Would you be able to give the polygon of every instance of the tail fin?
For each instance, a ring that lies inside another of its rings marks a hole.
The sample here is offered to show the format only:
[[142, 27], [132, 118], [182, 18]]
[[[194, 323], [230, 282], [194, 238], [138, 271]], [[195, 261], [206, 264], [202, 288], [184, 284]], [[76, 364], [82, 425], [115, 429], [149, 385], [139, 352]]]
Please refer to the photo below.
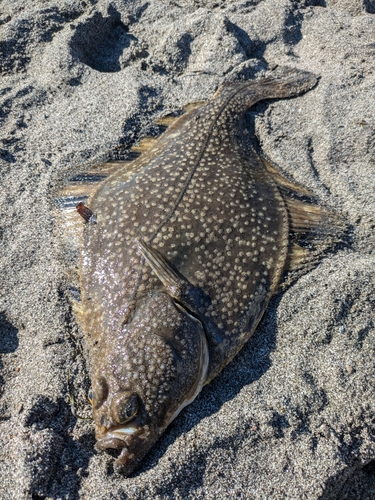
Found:
[[264, 99], [286, 98], [296, 96], [306, 92], [314, 87], [318, 81], [318, 77], [310, 72], [283, 67], [276, 70], [273, 77], [259, 80], [251, 80], [241, 83], [238, 82], [225, 84], [214, 94], [213, 99], [226, 100], [231, 100], [231, 111], [244, 112], [257, 102]]

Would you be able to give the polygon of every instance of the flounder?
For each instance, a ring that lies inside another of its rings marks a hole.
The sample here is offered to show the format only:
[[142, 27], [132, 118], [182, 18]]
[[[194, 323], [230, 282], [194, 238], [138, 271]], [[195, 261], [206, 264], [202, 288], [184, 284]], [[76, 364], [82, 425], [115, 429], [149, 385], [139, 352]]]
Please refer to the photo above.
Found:
[[[81, 250], [80, 281], [82, 303], [78, 315], [89, 345], [92, 388], [90, 392], [98, 447], [103, 450], [109, 448], [121, 450], [116, 462], [125, 475], [130, 474], [170, 423], [199, 393], [239, 351], [255, 330], [285, 271], [309, 265], [320, 253], [316, 241], [324, 245], [327, 233], [331, 234], [335, 217], [311, 200], [309, 192], [282, 177], [274, 166], [249, 146], [241, 124], [245, 111], [259, 100], [295, 96], [312, 88], [318, 80], [314, 75], [305, 71], [287, 70], [279, 77], [227, 84], [220, 88], [211, 100], [179, 117], [166, 132], [133, 162], [108, 163], [75, 181], [73, 202], [81, 201], [76, 208], [85, 220]], [[93, 181], [95, 188], [86, 202], [86, 181]], [[301, 245], [301, 239], [310, 238], [310, 245]]]

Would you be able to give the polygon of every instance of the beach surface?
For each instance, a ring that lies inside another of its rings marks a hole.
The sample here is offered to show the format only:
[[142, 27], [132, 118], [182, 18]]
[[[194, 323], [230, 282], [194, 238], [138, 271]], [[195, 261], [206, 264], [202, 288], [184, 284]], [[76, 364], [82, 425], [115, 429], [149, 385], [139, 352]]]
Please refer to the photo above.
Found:
[[[174, 0], [50, 0], [3, 0], [0, 18], [0, 499], [10, 499], [247, 499], [371, 500], [375, 498], [375, 20], [374, 0]], [[208, 100], [224, 81], [268, 77], [278, 65], [310, 71], [321, 77], [315, 89], [294, 99], [261, 101], [248, 113], [247, 123], [254, 136], [254, 144], [277, 165], [283, 175], [309, 189], [325, 205], [342, 216], [350, 229], [347, 241], [324, 257], [319, 264], [274, 298], [254, 336], [227, 367], [201, 393], [194, 402], [177, 417], [131, 477], [125, 479], [113, 469], [113, 454], [97, 451], [87, 395], [90, 384], [83, 335], [77, 325], [68, 296], [69, 280], [68, 258], [62, 251], [54, 201], [66, 180], [107, 159], [126, 159], [131, 147], [143, 137], [157, 133], [156, 118], [180, 110], [190, 102]]]

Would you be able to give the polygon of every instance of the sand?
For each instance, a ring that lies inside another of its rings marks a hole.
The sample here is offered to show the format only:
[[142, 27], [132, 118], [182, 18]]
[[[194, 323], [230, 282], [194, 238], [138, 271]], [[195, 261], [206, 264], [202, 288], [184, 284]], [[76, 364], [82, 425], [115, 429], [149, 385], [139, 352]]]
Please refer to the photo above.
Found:
[[[0, 384], [0, 499], [194, 499], [203, 498], [365, 500], [375, 499], [375, 313], [375, 195], [375, 3], [371, 0], [247, 0], [52, 1], [3, 0], [0, 12], [0, 143]], [[155, 131], [156, 117], [182, 108], [187, 103], [210, 98], [220, 84], [230, 79], [263, 77], [277, 65], [305, 69], [320, 75], [319, 85], [306, 95], [293, 99], [258, 103], [247, 117], [255, 142], [286, 176], [304, 185], [344, 218], [351, 229], [351, 240], [325, 257], [318, 265], [273, 299], [255, 335], [235, 359], [177, 418], [130, 479], [119, 476], [113, 469], [113, 456], [96, 450], [92, 422], [72, 415], [70, 396], [74, 396], [75, 411], [85, 418], [91, 414], [86, 395], [90, 384], [83, 350], [84, 342], [75, 321], [66, 292], [68, 279], [66, 259], [62, 258], [53, 204], [58, 187], [70, 176], [86, 170], [90, 164], [110, 158], [125, 158], [131, 146], [144, 136]]]

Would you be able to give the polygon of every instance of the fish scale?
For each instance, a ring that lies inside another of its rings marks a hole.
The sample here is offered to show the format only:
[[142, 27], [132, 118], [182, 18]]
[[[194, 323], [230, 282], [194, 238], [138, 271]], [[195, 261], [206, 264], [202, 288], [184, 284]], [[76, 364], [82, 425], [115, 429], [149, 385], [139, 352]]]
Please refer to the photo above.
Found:
[[[248, 142], [241, 123], [246, 110], [261, 99], [295, 96], [312, 88], [318, 80], [311, 73], [286, 69], [280, 76], [257, 81], [239, 82], [223, 86], [209, 102], [184, 114], [141, 156], [129, 164], [123, 164], [99, 184], [88, 200], [89, 208], [79, 205], [77, 209], [88, 223], [84, 225], [80, 271], [82, 302], [79, 314], [85, 332], [90, 354], [93, 410], [99, 449], [115, 448], [122, 450], [116, 462], [124, 474], [130, 474], [172, 420], [233, 357], [252, 335], [281, 279], [283, 272], [316, 260], [319, 251], [314, 253], [298, 246], [298, 235], [304, 233], [319, 242], [336, 231], [329, 226], [335, 218], [321, 207], [297, 199], [309, 192], [283, 178], [269, 162], [244, 145]], [[99, 171], [92, 176], [101, 179]], [[293, 233], [296, 241], [290, 244]]]

